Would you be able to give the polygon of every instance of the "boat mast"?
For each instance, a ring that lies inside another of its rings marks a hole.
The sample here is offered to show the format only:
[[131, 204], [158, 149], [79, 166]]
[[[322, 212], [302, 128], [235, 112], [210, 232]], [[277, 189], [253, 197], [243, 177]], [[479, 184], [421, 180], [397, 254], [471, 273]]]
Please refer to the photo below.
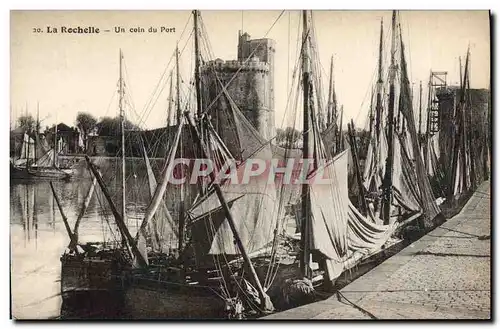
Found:
[[176, 57], [176, 113], [177, 125], [180, 125], [180, 122], [182, 118], [182, 115], [180, 101], [180, 83], [179, 62], [179, 49], [177, 44], [175, 52], [176, 52], [176, 54], [175, 59]]
[[39, 102], [37, 102], [37, 119], [35, 129], [34, 147], [34, 161], [36, 164], [37, 160], [37, 145], [39, 130]]
[[360, 209], [362, 214], [366, 216], [368, 212], [368, 206], [366, 200], [365, 193], [365, 189], [363, 185], [360, 167], [359, 164], [358, 151], [358, 147], [356, 141], [355, 133], [354, 124], [353, 120], [351, 118], [351, 124], [348, 123], [348, 132], [351, 148], [352, 157], [354, 165], [355, 174], [358, 185], [360, 205]]
[[344, 142], [342, 129], [343, 123], [343, 105], [341, 105], [340, 112], [340, 118], [338, 130], [338, 140], [337, 138], [338, 143], [337, 150], [339, 151], [344, 149]]
[[122, 177], [121, 183], [122, 187], [122, 213], [121, 213], [124, 223], [128, 224], [126, 213], [126, 178], [125, 155], [125, 128], [124, 124], [125, 118], [123, 103], [124, 99], [124, 94], [123, 71], [123, 56], [121, 48], [119, 51], [119, 102], [120, 122], [121, 144], [121, 155]]
[[463, 148], [462, 155], [462, 161], [463, 183], [464, 189], [468, 191], [467, 180], [467, 124], [465, 110], [466, 112], [466, 93], [468, 92], [467, 87], [468, 74], [469, 58], [469, 51], [468, 49], [464, 71], [464, 76], [462, 85], [461, 96], [461, 114], [460, 112], [461, 118], [461, 132], [462, 150]]
[[[470, 157], [471, 179], [471, 188], [474, 190], [476, 186], [476, 179], [475, 156], [475, 152], [474, 148], [472, 144], [473, 142], [472, 109], [472, 105], [470, 89], [470, 63], [467, 68], [468, 69], [467, 76], [466, 84], [467, 92], [467, 97], [466, 101], [468, 113], [467, 112], [468, 132], [468, 141]], [[468, 59], [468, 64], [470, 61], [469, 55], [470, 49], [468, 49], [467, 57]]]
[[[178, 225], [179, 223], [178, 231], [179, 235], [178, 242], [178, 251], [182, 250], [184, 242], [184, 228], [185, 224], [184, 217], [184, 187], [182, 184], [179, 188], [180, 197], [179, 204]], [[182, 116], [180, 100], [180, 89], [179, 56], [179, 50], [177, 45], [176, 50], [176, 103], [177, 121], [177, 125], [180, 126], [181, 124]], [[179, 146], [180, 150], [180, 157], [183, 158], [183, 144], [182, 139]], [[180, 171], [181, 177], [183, 177], [183, 168], [181, 165]]]
[[167, 118], [167, 127], [170, 127], [172, 123], [171, 121], [172, 111], [173, 93], [173, 70], [172, 72], [171, 70], [169, 80], [170, 78], [170, 84], [168, 101]]
[[[199, 10], [193, 10], [194, 32], [194, 39], [195, 61], [195, 78], [196, 98], [196, 102], [197, 106], [196, 113], [199, 120], [203, 114], [202, 101], [202, 89], [200, 72], [201, 60], [201, 53], [199, 47], [199, 34], [198, 19], [200, 15]], [[202, 180], [199, 185], [199, 189], [200, 195], [205, 195], [205, 187]], [[200, 124], [200, 129], [199, 131], [201, 140], [204, 140], [205, 133], [203, 128]], [[198, 151], [201, 153], [201, 150]]]
[[431, 72], [429, 77], [428, 88], [427, 106], [426, 125], [425, 141], [424, 148], [424, 164], [425, 172], [428, 172], [429, 160], [429, 151], [428, 142], [430, 138], [431, 118], [431, 108], [433, 100], [432, 91], [432, 72]]
[[53, 166], [56, 167], [57, 165], [58, 147], [57, 138], [57, 118], [56, 121], [54, 128], [54, 149]]
[[331, 56], [330, 71], [329, 91], [328, 98], [327, 119], [327, 128], [328, 126], [329, 128], [333, 121], [332, 118], [334, 115], [334, 108], [335, 106], [334, 101], [335, 95], [334, 97], [334, 92], [333, 71], [333, 55]]
[[420, 81], [419, 90], [419, 129], [418, 131], [419, 145], [420, 143], [422, 131], [422, 81]]
[[[202, 114], [202, 98], [201, 89], [200, 68], [200, 64], [201, 56], [199, 48], [199, 31], [198, 24], [199, 10], [193, 10], [194, 26], [194, 36], [195, 58], [195, 83], [196, 91], [197, 111], [197, 115], [199, 119]], [[203, 136], [203, 131], [200, 131], [202, 134]]]
[[382, 66], [383, 54], [383, 20], [381, 20], [380, 29], [379, 53], [378, 67], [378, 71], [377, 90], [376, 102], [375, 131], [377, 143], [379, 141], [380, 133], [380, 128], [382, 117], [382, 100], [383, 78], [383, 70]]
[[383, 186], [383, 211], [382, 213], [384, 224], [390, 224], [390, 212], [392, 197], [392, 177], [394, 154], [394, 117], [395, 95], [395, 82], [396, 70], [397, 70], [395, 61], [396, 31], [396, 11], [393, 11], [392, 18], [392, 27], [391, 50], [391, 63], [389, 71], [389, 93], [388, 116], [388, 125], [387, 129], [388, 149], [386, 161], [386, 168]]
[[[305, 164], [309, 157], [309, 131], [310, 93], [311, 87], [310, 76], [308, 40], [309, 29], [308, 24], [307, 11], [303, 10], [303, 15], [302, 58], [303, 88], [303, 160]], [[306, 278], [310, 277], [309, 258], [310, 260], [309, 239], [309, 226], [310, 204], [309, 186], [305, 183], [302, 184], [302, 209], [301, 214], [302, 218], [301, 225], [301, 238], [302, 256], [300, 259], [300, 264], [302, 275]], [[308, 171], [304, 174], [307, 178]]]

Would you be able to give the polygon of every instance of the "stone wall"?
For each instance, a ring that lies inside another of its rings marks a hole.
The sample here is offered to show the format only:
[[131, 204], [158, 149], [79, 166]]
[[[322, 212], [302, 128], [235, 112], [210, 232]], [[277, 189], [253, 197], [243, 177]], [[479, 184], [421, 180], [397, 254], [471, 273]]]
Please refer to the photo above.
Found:
[[[201, 69], [204, 100], [205, 107], [212, 104], [222, 91], [222, 85], [227, 85], [227, 92], [236, 105], [249, 121], [264, 138], [269, 139], [275, 136], [274, 93], [274, 41], [269, 39], [249, 40], [250, 36], [246, 33], [239, 36], [238, 51], [238, 59], [225, 61], [219, 59], [206, 63]], [[233, 125], [227, 121], [230, 108], [228, 101], [225, 97], [219, 97], [208, 112], [211, 116], [215, 127], [225, 142], [229, 144], [234, 141], [234, 132], [229, 131]]]

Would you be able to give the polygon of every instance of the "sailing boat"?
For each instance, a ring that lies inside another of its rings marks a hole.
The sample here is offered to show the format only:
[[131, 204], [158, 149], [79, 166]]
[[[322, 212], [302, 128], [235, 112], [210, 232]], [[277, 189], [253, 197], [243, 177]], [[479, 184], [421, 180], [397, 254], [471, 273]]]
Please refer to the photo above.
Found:
[[[36, 129], [35, 130], [32, 137], [26, 132], [25, 132], [21, 149], [21, 158], [15, 162], [11, 162], [10, 168], [11, 172], [10, 176], [11, 180], [24, 179], [30, 179], [37, 180], [41, 179], [54, 180], [68, 180], [75, 174], [75, 170], [71, 168], [63, 168], [58, 164], [57, 125], [55, 127], [54, 147], [47, 151], [45, 151], [39, 140], [39, 129], [40, 123], [37, 115]], [[38, 157], [40, 151], [45, 152], [39, 159]]]
[[[145, 267], [140, 267], [132, 274], [125, 292], [125, 310], [132, 318], [215, 318], [240, 317], [244, 308], [260, 312], [273, 309], [251, 260], [253, 254], [270, 242], [272, 236], [268, 232], [276, 225], [268, 218], [273, 218], [274, 199], [272, 190], [266, 193], [264, 188], [255, 181], [245, 186], [231, 184], [228, 180], [218, 183], [212, 173], [209, 184], [201, 184], [197, 201], [190, 205], [186, 203], [185, 219], [180, 216], [177, 224], [178, 256], [165, 258], [162, 263], [150, 263]], [[167, 180], [171, 173], [174, 159], [183, 155], [179, 140], [185, 123], [189, 125], [198, 158], [211, 159], [221, 167], [228, 162], [234, 163], [234, 157], [224, 144], [207, 117], [203, 115], [200, 80], [196, 79], [198, 123], [193, 120], [189, 112], [185, 112], [185, 118], [179, 117], [181, 107], [177, 101], [177, 131], [169, 155], [166, 160], [160, 184], [155, 191], [136, 239], [140, 241], [142, 236], [147, 234], [144, 230], [160, 205], [168, 184]], [[221, 95], [229, 106], [235, 142], [243, 157], [254, 156], [271, 156], [270, 146], [259, 139], [259, 135], [238, 109], [223, 86]], [[197, 50], [199, 13], [194, 10], [195, 46], [195, 79], [199, 74], [200, 57]], [[186, 233], [189, 238], [183, 243]]]
[[[413, 116], [403, 41], [401, 37], [401, 32], [397, 33], [397, 14], [393, 11], [390, 61], [389, 72], [389, 99], [383, 100], [384, 80], [382, 63], [383, 55], [383, 24], [381, 24], [378, 71], [378, 77], [376, 87], [376, 102], [374, 120], [370, 120], [370, 128], [371, 134], [367, 152], [367, 157], [362, 178], [362, 184], [366, 190], [366, 199], [372, 221], [387, 224], [414, 220], [418, 218], [420, 229], [426, 229], [431, 226], [432, 221], [440, 212], [433, 197], [428, 176], [421, 156], [420, 145]], [[399, 65], [400, 84], [395, 83]], [[383, 121], [385, 106], [387, 110], [387, 122]], [[396, 53], [400, 55], [400, 63], [396, 62]], [[401, 47], [397, 48], [396, 37], [400, 42]]]
[[[136, 243], [133, 239], [126, 225], [126, 180], [125, 161], [124, 98], [123, 63], [123, 55], [120, 48], [119, 57], [120, 68], [119, 87], [119, 99], [121, 151], [120, 161], [121, 169], [121, 212], [118, 211], [103, 180], [102, 175], [95, 165], [91, 162], [89, 156], [85, 158], [93, 178], [81, 209], [72, 231], [55, 190], [51, 182], [52, 191], [65, 225], [70, 241], [67, 249], [61, 257], [61, 294], [63, 298], [63, 312], [73, 315], [78, 315], [82, 310], [87, 318], [89, 312], [98, 312], [90, 316], [106, 317], [119, 315], [121, 308], [123, 284], [120, 275], [132, 266], [131, 259], [135, 257], [143, 261]], [[111, 209], [121, 240], [81, 243], [78, 239], [78, 232], [79, 226], [95, 192], [95, 187], [98, 183]]]
[[[378, 225], [373, 223], [359, 212], [348, 199], [347, 168], [349, 149], [341, 151], [334, 156], [326, 150], [317, 119], [318, 115], [317, 106], [314, 102], [314, 94], [320, 89], [315, 83], [311, 62], [309, 51], [311, 40], [310, 36], [312, 15], [304, 10], [302, 14], [303, 28], [302, 53], [303, 131], [303, 159], [312, 159], [312, 165], [307, 172], [308, 183], [302, 185], [300, 197], [301, 210], [298, 214], [300, 226], [300, 279], [311, 287], [311, 282], [318, 273], [323, 272], [323, 284], [331, 285], [340, 274], [353, 266], [363, 258], [377, 250], [388, 241], [396, 225]], [[314, 183], [315, 179], [321, 177], [329, 179], [329, 184], [322, 184]], [[319, 271], [312, 271], [315, 266], [319, 266]], [[305, 294], [299, 295], [297, 299], [305, 298]]]

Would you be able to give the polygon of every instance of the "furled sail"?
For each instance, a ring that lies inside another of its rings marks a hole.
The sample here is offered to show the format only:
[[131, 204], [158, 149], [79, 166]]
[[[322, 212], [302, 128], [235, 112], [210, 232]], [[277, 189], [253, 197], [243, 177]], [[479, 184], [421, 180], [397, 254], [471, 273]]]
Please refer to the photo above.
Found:
[[[173, 219], [165, 204], [164, 200], [162, 199], [153, 219], [149, 224], [148, 230], [149, 232], [153, 250], [159, 252], [165, 251], [171, 243], [170, 238], [178, 235], [178, 231], [175, 230], [175, 224]], [[143, 153], [146, 166], [146, 170], [150, 194], [150, 197], [153, 198], [157, 186], [157, 182], [151, 167], [150, 161], [143, 143], [142, 142]]]
[[[239, 235], [248, 253], [256, 251], [272, 241], [277, 218], [277, 200], [274, 182], [268, 183], [266, 174], [252, 177], [246, 182], [240, 182], [249, 166], [249, 159], [256, 159], [263, 160], [268, 165], [272, 157], [270, 143], [264, 140], [252, 126], [232, 101], [229, 96], [225, 93], [229, 103], [237, 139], [236, 143], [241, 151], [241, 157], [246, 160], [236, 168], [236, 174], [229, 179], [223, 180], [221, 186], [225, 199], [229, 206]], [[197, 258], [202, 258], [207, 255], [214, 255], [221, 254], [234, 255], [239, 253], [235, 244], [232, 232], [221, 208], [220, 201], [212, 189], [188, 211], [192, 220], [192, 234], [195, 239]], [[214, 129], [209, 129], [207, 134], [213, 136], [210, 147], [215, 149], [223, 147]], [[213, 143], [220, 143], [217, 148]]]
[[326, 257], [326, 265], [330, 281], [336, 278], [360, 258], [381, 248], [391, 236], [398, 223], [387, 225], [377, 225], [362, 215], [352, 204], [348, 198], [347, 167], [348, 151], [345, 150], [323, 166], [319, 168], [310, 175], [311, 180], [320, 173], [323, 178], [330, 180], [330, 184], [311, 184], [311, 211], [312, 215], [311, 236], [311, 250], [316, 250]]
[[415, 155], [415, 168], [420, 195], [422, 201], [421, 205], [424, 211], [426, 222], [430, 221], [440, 213], [440, 209], [436, 203], [431, 188], [429, 178], [425, 170], [423, 161], [420, 156], [417, 132], [414, 117], [412, 110], [412, 105], [406, 61], [404, 53], [404, 47], [402, 39], [401, 42], [401, 92], [403, 95], [403, 104], [400, 104], [401, 110], [406, 121], [407, 122], [408, 132], [411, 139], [412, 150]]

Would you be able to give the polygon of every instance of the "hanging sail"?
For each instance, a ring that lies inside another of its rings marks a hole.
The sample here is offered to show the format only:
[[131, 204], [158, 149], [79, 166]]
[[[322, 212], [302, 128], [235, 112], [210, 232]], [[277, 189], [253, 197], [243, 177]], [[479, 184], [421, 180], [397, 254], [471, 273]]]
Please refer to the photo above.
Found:
[[[246, 249], [250, 253], [260, 249], [272, 241], [277, 217], [277, 203], [274, 182], [268, 184], [267, 179], [264, 175], [251, 177], [248, 182], [240, 183], [249, 162], [244, 162], [237, 167], [236, 174], [238, 181], [226, 180], [221, 184], [221, 188], [232, 213], [238, 233]], [[239, 253], [235, 244], [232, 232], [221, 208], [220, 202], [216, 194], [212, 190], [189, 210], [190, 216], [193, 220], [192, 231], [193, 239], [196, 239], [197, 258], [202, 258], [207, 255], [227, 254], [234, 255]], [[229, 102], [237, 138], [236, 142], [240, 150], [242, 159], [257, 159], [264, 160], [268, 164], [272, 157], [270, 144], [261, 137], [231, 100], [229, 96], [225, 93]], [[216, 135], [215, 131], [211, 129], [207, 133]], [[213, 138], [211, 142], [216, 142], [219, 138]], [[215, 149], [215, 144], [210, 146]]]
[[323, 166], [319, 168], [309, 176], [312, 180], [320, 173], [323, 178], [332, 180], [330, 184], [311, 184], [311, 211], [312, 217], [310, 250], [319, 252], [326, 257], [326, 267], [330, 280], [337, 278], [341, 273], [361, 258], [381, 248], [389, 239], [397, 226], [397, 222], [390, 225], [377, 225], [362, 215], [352, 204], [348, 199], [347, 168], [348, 150], [345, 150]]
[[[331, 260], [340, 262], [345, 255], [347, 250], [347, 235], [348, 193], [347, 174], [348, 152], [345, 150], [325, 165], [320, 167], [308, 177], [313, 183], [310, 184], [311, 205], [311, 250], [317, 250]], [[326, 184], [314, 182], [318, 177], [318, 172], [324, 178], [331, 182]]]
[[54, 160], [55, 152], [54, 154], [54, 149], [52, 149], [47, 152], [41, 157], [36, 161], [35, 166], [40, 167], [52, 167], [52, 165]]
[[35, 159], [35, 143], [34, 139], [30, 137], [27, 133], [25, 133], [23, 139], [21, 150], [20, 158], [16, 160], [14, 164], [17, 165], [21, 165], [26, 163], [28, 159], [31, 160]]
[[[169, 240], [170, 237], [178, 235], [178, 231], [174, 229], [176, 227], [173, 219], [165, 204], [164, 200], [162, 199], [153, 219], [149, 224], [148, 230], [150, 234], [150, 237], [153, 250], [158, 252], [162, 252], [167, 250], [172, 241]], [[155, 177], [143, 142], [142, 143], [142, 149], [146, 166], [146, 173], [147, 173], [150, 197], [153, 198], [157, 186], [157, 182]]]
[[420, 156], [418, 139], [414, 117], [412, 109], [412, 105], [409, 80], [408, 78], [407, 67], [404, 51], [404, 45], [402, 39], [400, 40], [401, 48], [401, 89], [403, 104], [400, 104], [401, 113], [402, 113], [406, 121], [409, 135], [411, 138], [412, 149], [415, 156], [415, 164], [417, 179], [417, 183], [419, 188], [420, 196], [422, 200], [422, 205], [425, 215], [426, 226], [428, 223], [441, 212], [435, 201], [432, 192], [428, 176], [425, 170], [423, 161]]

